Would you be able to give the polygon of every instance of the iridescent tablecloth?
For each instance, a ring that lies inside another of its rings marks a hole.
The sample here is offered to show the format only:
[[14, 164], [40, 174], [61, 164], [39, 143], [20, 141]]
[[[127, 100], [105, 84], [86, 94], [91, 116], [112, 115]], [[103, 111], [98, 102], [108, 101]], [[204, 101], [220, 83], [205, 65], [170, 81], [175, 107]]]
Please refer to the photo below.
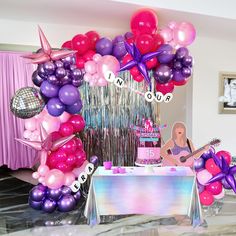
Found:
[[113, 174], [111, 170], [104, 170], [104, 167], [98, 167], [92, 177], [91, 183], [85, 209], [85, 215], [88, 219], [88, 223], [92, 226], [100, 223], [100, 215], [117, 215], [140, 214], [163, 216], [185, 215], [190, 217], [193, 226], [199, 225], [203, 222], [197, 188], [195, 175], [191, 169], [187, 167], [178, 167], [174, 168], [168, 167], [155, 167], [151, 170], [144, 167], [126, 167], [126, 174]]

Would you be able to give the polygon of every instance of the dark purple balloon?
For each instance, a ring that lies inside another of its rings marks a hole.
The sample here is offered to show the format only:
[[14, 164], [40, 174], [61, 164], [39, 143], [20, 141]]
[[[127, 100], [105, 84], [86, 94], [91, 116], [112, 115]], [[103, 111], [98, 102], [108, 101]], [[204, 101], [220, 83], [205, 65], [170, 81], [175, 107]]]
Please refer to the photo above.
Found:
[[172, 70], [169, 66], [165, 65], [160, 65], [156, 70], [154, 73], [154, 77], [157, 82], [162, 84], [166, 83], [171, 80], [173, 76], [172, 71]]
[[90, 158], [90, 162], [95, 165], [98, 164], [98, 157], [94, 155], [95, 156], [91, 156]]
[[38, 188], [38, 186], [36, 186], [32, 189], [31, 190], [29, 194], [31, 200], [34, 201], [38, 202], [42, 201], [45, 197], [46, 195], [46, 191], [42, 189]]
[[173, 64], [173, 68], [176, 70], [181, 70], [182, 68], [182, 63], [179, 61], [175, 61]]
[[177, 60], [182, 60], [184, 57], [189, 55], [189, 53], [188, 49], [184, 47], [179, 47], [181, 48], [177, 49], [175, 56]]
[[58, 68], [63, 68], [63, 66], [64, 66], [62, 61], [58, 60], [59, 61], [55, 61], [54, 63], [57, 69]]
[[185, 80], [185, 78], [182, 74], [182, 72], [178, 70], [174, 70], [173, 73], [173, 80], [177, 82], [181, 82], [181, 81]]
[[65, 69], [70, 69], [70, 66], [74, 64], [75, 64], [76, 61], [74, 60], [76, 60], [75, 57], [76, 56], [69, 56], [67, 57], [62, 59], [63, 63]]
[[41, 191], [45, 191], [49, 188], [48, 187], [40, 183], [37, 185], [37, 188], [43, 190]]
[[50, 98], [58, 96], [59, 88], [59, 86], [52, 84], [47, 81], [44, 81], [41, 85], [40, 87], [41, 93], [45, 96]]
[[62, 86], [68, 84], [72, 83], [71, 82], [71, 78], [70, 77], [66, 75], [66, 76], [61, 79], [60, 80], [60, 85]]
[[56, 67], [54, 63], [49, 61], [47, 63], [46, 61], [43, 65], [44, 70], [47, 75], [51, 75], [55, 73], [54, 72]]
[[47, 109], [49, 114], [56, 117], [61, 115], [65, 110], [65, 105], [57, 98], [52, 98], [48, 101], [47, 105]]
[[32, 81], [34, 84], [35, 85], [39, 87], [40, 87], [42, 83], [44, 80], [43, 78], [38, 75], [38, 71], [37, 70], [33, 72], [32, 77]]
[[187, 67], [183, 67], [181, 71], [182, 71], [182, 75], [186, 78], [190, 77], [192, 73], [191, 69]]
[[80, 80], [82, 76], [83, 75], [81, 70], [79, 69], [75, 69], [70, 72], [70, 77], [74, 80]]
[[72, 66], [71, 64], [69, 70], [72, 70], [77, 69], [77, 66], [73, 64]]
[[41, 210], [42, 208], [42, 201], [34, 201], [30, 198], [29, 197], [28, 202], [31, 208], [35, 209], [36, 210]]
[[44, 69], [43, 64], [39, 64], [37, 68], [38, 74], [41, 78], [46, 79], [47, 79], [48, 75], [46, 73]]
[[224, 177], [221, 182], [222, 182], [223, 187], [226, 189], [231, 189], [231, 187], [228, 183]]
[[100, 38], [96, 43], [96, 52], [102, 55], [102, 56], [107, 55], [111, 55], [112, 53], [112, 49], [113, 45], [111, 40], [107, 38], [103, 37], [104, 38]]
[[63, 68], [57, 68], [55, 72], [55, 74], [56, 78], [61, 79], [65, 77], [66, 75], [66, 70]]
[[72, 85], [76, 86], [74, 87], [79, 87], [83, 85], [83, 80], [75, 80], [73, 79], [72, 81]]
[[60, 80], [59, 82], [58, 77], [57, 79], [55, 75], [50, 75], [49, 77], [48, 75], [47, 81], [52, 84], [55, 85], [59, 85], [60, 84]]
[[60, 101], [66, 105], [70, 105], [69, 106], [74, 104], [74, 103], [78, 102], [78, 101], [80, 98], [80, 94], [78, 90], [75, 86], [67, 84], [60, 88], [58, 95], [60, 100], [62, 100]]
[[204, 159], [200, 157], [201, 158], [196, 159], [194, 162], [194, 167], [195, 171], [198, 171], [205, 167], [205, 160]]
[[62, 195], [67, 195], [72, 193], [72, 192], [71, 188], [67, 186], [63, 186], [61, 189]]
[[47, 213], [51, 213], [55, 211], [57, 206], [57, 202], [55, 200], [51, 199], [45, 199], [42, 204], [42, 210]]
[[125, 36], [125, 39], [128, 39], [133, 37], [134, 36], [133, 33], [129, 32], [126, 32], [124, 36]]
[[77, 191], [73, 196], [77, 203], [78, 203], [81, 197], [81, 195], [80, 191]]
[[162, 51], [162, 53], [161, 54], [157, 56], [158, 60], [161, 64], [165, 64], [169, 63], [173, 60], [175, 55], [173, 53], [173, 47], [171, 45], [165, 44], [163, 45], [158, 49]]
[[59, 200], [59, 199], [62, 195], [62, 189], [60, 188], [56, 189], [48, 189], [47, 194], [47, 198], [49, 198], [56, 201]]
[[201, 183], [197, 183], [197, 188], [198, 186], [199, 193], [203, 192], [205, 188], [205, 186], [200, 184]]
[[120, 42], [124, 42], [125, 40], [124, 36], [123, 35], [119, 35], [115, 37], [112, 42], [113, 44], [113, 46], [118, 43]]
[[202, 154], [201, 157], [202, 158], [206, 160], [210, 159], [211, 157], [212, 159], [212, 150], [211, 149], [207, 151]]
[[82, 103], [81, 99], [80, 99], [75, 103], [71, 105], [65, 107], [67, 108], [65, 108], [68, 113], [72, 114], [76, 114], [80, 112], [83, 106]]
[[125, 43], [123, 42], [119, 42], [115, 44], [113, 48], [113, 53], [112, 51], [113, 56], [117, 58], [117, 59], [121, 59], [122, 57], [126, 55], [127, 51], [125, 45]]
[[187, 67], [192, 67], [193, 61], [193, 60], [192, 56], [189, 55], [185, 56], [182, 60], [182, 64]]
[[76, 205], [76, 201], [74, 197], [71, 195], [65, 195], [63, 196], [62, 196], [60, 200], [57, 202], [58, 206], [58, 210], [62, 212], [68, 212], [74, 209]]

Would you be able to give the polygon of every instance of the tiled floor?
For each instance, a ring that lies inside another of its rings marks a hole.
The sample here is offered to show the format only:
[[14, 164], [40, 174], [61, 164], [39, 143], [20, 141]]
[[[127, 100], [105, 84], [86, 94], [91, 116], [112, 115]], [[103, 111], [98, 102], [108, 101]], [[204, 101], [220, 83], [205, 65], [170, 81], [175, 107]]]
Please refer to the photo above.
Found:
[[[68, 236], [106, 235], [110, 236], [117, 235], [133, 235], [137, 236], [142, 235], [148, 236], [157, 235], [165, 236], [186, 235], [184, 236], [193, 235], [211, 236], [226, 235], [236, 235], [236, 196], [227, 194], [223, 201], [223, 204], [219, 203], [205, 212], [205, 218], [208, 224], [201, 227], [195, 228], [190, 227], [188, 219], [184, 219], [166, 218], [162, 218], [150, 216], [132, 216], [121, 218], [117, 220], [117, 217], [107, 217], [102, 219], [104, 223], [92, 228], [86, 225], [86, 220], [83, 215], [83, 210], [85, 203], [83, 199], [80, 205], [75, 211], [68, 213], [60, 213], [56, 212], [52, 214], [45, 214], [30, 208], [27, 203], [28, 193], [33, 185], [13, 177], [8, 170], [0, 169], [0, 235], [5, 234], [20, 236], [32, 235], [37, 236]], [[26, 181], [28, 173], [24, 171], [24, 176]], [[19, 174], [14, 173], [15, 176]]]

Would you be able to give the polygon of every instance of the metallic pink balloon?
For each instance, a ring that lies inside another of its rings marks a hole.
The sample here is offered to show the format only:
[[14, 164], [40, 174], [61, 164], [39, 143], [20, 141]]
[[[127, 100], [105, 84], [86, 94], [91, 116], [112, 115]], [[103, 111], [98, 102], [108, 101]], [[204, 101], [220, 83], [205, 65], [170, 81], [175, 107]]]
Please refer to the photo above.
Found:
[[47, 165], [43, 164], [41, 164], [38, 168], [38, 172], [41, 176], [45, 176], [48, 172], [49, 171], [49, 167]]
[[173, 38], [173, 33], [172, 29], [171, 29], [167, 27], [166, 27], [162, 29], [161, 28], [160, 34], [163, 38], [165, 43], [166, 43], [170, 42]]
[[52, 189], [57, 189], [61, 187], [64, 183], [64, 176], [63, 172], [57, 169], [53, 169], [51, 170], [46, 174], [45, 178], [44, 182], [45, 181], [46, 186]]
[[94, 53], [93, 60], [93, 61], [98, 62], [102, 59], [102, 56], [100, 54], [96, 53], [95, 55]]
[[67, 172], [69, 173], [65, 173], [64, 176], [64, 185], [69, 186], [72, 184], [75, 179], [75, 175], [71, 172]]
[[97, 85], [101, 87], [103, 87], [107, 85], [108, 85], [108, 81], [107, 80], [103, 78], [99, 78], [97, 82]]
[[168, 27], [173, 30], [174, 29], [178, 26], [178, 23], [174, 21], [172, 21], [168, 23]]
[[92, 61], [87, 61], [84, 66], [84, 68], [86, 72], [87, 73], [88, 73], [92, 75], [96, 73], [97, 71], [97, 66], [96, 62]]

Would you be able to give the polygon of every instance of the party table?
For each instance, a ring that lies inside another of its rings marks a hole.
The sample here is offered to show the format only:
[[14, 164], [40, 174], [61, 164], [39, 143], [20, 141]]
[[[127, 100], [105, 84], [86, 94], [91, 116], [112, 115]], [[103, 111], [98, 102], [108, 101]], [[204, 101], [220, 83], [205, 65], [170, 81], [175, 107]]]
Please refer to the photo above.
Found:
[[92, 226], [100, 223], [100, 215], [117, 215], [140, 214], [163, 216], [185, 215], [190, 217], [192, 225], [195, 226], [200, 225], [203, 221], [201, 211], [201, 206], [199, 200], [195, 173], [188, 167], [153, 167], [151, 171], [144, 167], [126, 167], [126, 174], [113, 174], [112, 170], [105, 170], [104, 167], [98, 167], [92, 177], [84, 214], [88, 218], [88, 223]]

